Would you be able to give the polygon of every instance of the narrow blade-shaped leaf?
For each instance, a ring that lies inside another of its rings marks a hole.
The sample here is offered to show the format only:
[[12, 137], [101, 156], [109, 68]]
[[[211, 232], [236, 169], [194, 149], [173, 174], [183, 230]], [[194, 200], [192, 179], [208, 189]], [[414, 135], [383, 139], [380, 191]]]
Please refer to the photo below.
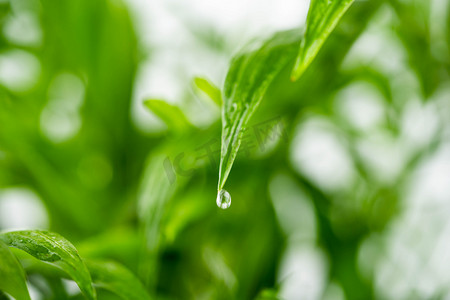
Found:
[[149, 109], [157, 116], [171, 129], [177, 132], [183, 131], [191, 127], [191, 124], [186, 117], [180, 108], [174, 105], [172, 105], [162, 100], [154, 99], [144, 100], [144, 105]]
[[224, 85], [224, 105], [222, 109], [222, 144], [219, 175], [218, 190], [222, 189], [225, 183], [237, 154], [241, 141], [244, 128], [259, 105], [273, 79], [282, 71], [284, 67], [294, 60], [300, 40], [300, 35], [298, 29], [277, 33], [271, 38], [256, 47], [252, 47], [244, 51], [233, 58]]
[[193, 83], [195, 87], [207, 95], [214, 103], [220, 107], [222, 106], [222, 99], [221, 90], [210, 81], [204, 78], [198, 77], [193, 78]]
[[89, 260], [86, 262], [95, 284], [116, 294], [125, 300], [140, 300], [151, 299], [147, 291], [137, 277], [129, 270], [120, 264], [113, 262], [101, 262]]
[[27, 288], [25, 276], [25, 272], [20, 264], [17, 259], [8, 247], [4, 243], [0, 242], [0, 294], [2, 290], [3, 291], [8, 293], [16, 299], [19, 300], [29, 300], [30, 298]]
[[78, 285], [83, 294], [89, 299], [96, 299], [96, 294], [93, 287], [89, 271], [80, 257], [75, 247], [68, 241], [58, 234], [45, 231], [29, 230], [17, 231], [0, 234], [0, 240], [9, 246], [17, 248], [26, 252], [40, 260], [57, 266], [65, 271]]
[[300, 77], [316, 56], [324, 43], [330, 34], [334, 29], [344, 14], [354, 1], [355, 0], [311, 0], [311, 2], [307, 17], [305, 34], [300, 46], [300, 48], [294, 68], [291, 75], [292, 80], [296, 80]]
[[157, 253], [160, 243], [161, 237], [160, 224], [164, 208], [167, 202], [174, 193], [177, 182], [170, 162], [167, 156], [158, 152], [149, 155], [140, 185], [138, 196], [138, 214], [144, 226], [145, 243], [142, 246], [141, 263], [139, 267], [140, 277], [144, 278], [146, 286], [152, 286], [156, 281], [156, 270], [157, 261], [154, 253]]

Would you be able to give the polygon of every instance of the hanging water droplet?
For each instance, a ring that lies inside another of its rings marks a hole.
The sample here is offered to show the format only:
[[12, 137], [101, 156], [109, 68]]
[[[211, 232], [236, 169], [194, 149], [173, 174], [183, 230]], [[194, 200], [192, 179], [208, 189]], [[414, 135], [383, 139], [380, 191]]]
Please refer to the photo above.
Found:
[[216, 203], [219, 208], [226, 209], [231, 205], [231, 197], [229, 193], [224, 189], [220, 189], [222, 190], [218, 191], [216, 202]]

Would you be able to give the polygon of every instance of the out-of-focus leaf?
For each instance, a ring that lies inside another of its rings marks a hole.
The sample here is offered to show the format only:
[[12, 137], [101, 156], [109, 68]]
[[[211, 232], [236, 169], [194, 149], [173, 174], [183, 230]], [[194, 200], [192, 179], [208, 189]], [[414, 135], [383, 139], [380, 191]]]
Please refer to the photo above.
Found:
[[375, 68], [367, 65], [362, 66], [345, 71], [342, 72], [341, 78], [343, 84], [349, 84], [353, 81], [364, 80], [372, 84], [377, 87], [384, 97], [388, 103], [392, 102], [392, 93], [389, 78], [384, 74]]
[[116, 294], [126, 300], [141, 300], [150, 299], [149, 295], [140, 281], [132, 272], [120, 264], [113, 262], [101, 262], [88, 260], [86, 263], [95, 284]]
[[191, 127], [191, 123], [187, 119], [184, 114], [179, 107], [170, 104], [162, 100], [153, 99], [149, 99], [144, 101], [145, 106], [149, 109], [163, 121], [164, 121], [167, 126], [177, 132], [185, 131], [187, 129]]
[[256, 300], [279, 300], [282, 298], [278, 297], [278, 291], [274, 289], [265, 289], [261, 291], [255, 299]]
[[446, 28], [446, 33], [447, 43], [447, 47], [450, 48], [450, 5], [447, 5], [447, 11]]
[[310, 6], [307, 17], [305, 34], [300, 46], [300, 48], [294, 68], [291, 75], [292, 80], [297, 80], [311, 63], [330, 34], [337, 25], [339, 21], [344, 14], [354, 1], [355, 0], [312, 0]]
[[156, 153], [148, 158], [138, 193], [138, 214], [143, 224], [144, 243], [141, 256], [142, 261], [140, 267], [140, 277], [144, 279], [147, 286], [151, 286], [156, 280], [156, 268], [157, 262], [155, 254], [159, 249], [161, 237], [160, 227], [160, 223], [164, 208], [167, 202], [173, 194], [175, 189], [175, 175], [170, 162], [167, 157], [160, 153]]
[[185, 192], [177, 198], [178, 201], [166, 213], [164, 228], [164, 233], [165, 239], [168, 243], [172, 243], [183, 230], [190, 224], [200, 219], [210, 212], [211, 206], [205, 205], [205, 199], [199, 196], [200, 192], [198, 190], [194, 190], [194, 192]]
[[18, 231], [4, 233], [0, 235], [0, 240], [8, 245], [22, 250], [42, 261], [50, 263], [64, 270], [78, 285], [83, 294], [89, 299], [96, 299], [96, 293], [93, 287], [89, 271], [80, 257], [75, 247], [68, 241], [58, 234], [46, 231], [30, 230]]
[[219, 190], [223, 188], [237, 154], [241, 141], [244, 128], [259, 105], [265, 94], [267, 89], [272, 81], [281, 71], [287, 64], [295, 59], [297, 47], [300, 37], [298, 30], [290, 30], [276, 33], [274, 36], [264, 42], [258, 47], [245, 50], [233, 58], [224, 85], [224, 104], [222, 110], [222, 144], [218, 188]]
[[130, 266], [135, 266], [139, 265], [137, 256], [139, 252], [140, 241], [140, 237], [136, 230], [126, 227], [121, 227], [119, 228], [112, 228], [111, 230], [99, 235], [94, 236], [85, 240], [77, 246], [78, 251], [83, 258], [105, 258], [120, 262], [131, 268]]
[[165, 237], [164, 218], [168, 205], [174, 194], [185, 186], [198, 172], [199, 168], [204, 168], [210, 162], [207, 150], [203, 149], [207, 146], [213, 156], [219, 148], [219, 141], [215, 138], [220, 128], [218, 123], [205, 130], [197, 130], [168, 141], [152, 151], [148, 156], [138, 190], [138, 214], [141, 224], [142, 243], [139, 270], [139, 276], [150, 290], [154, 289], [155, 283], [158, 278], [158, 253], [168, 237]]
[[[432, 35], [429, 22], [434, 22], [440, 27], [445, 25], [437, 20], [430, 21], [432, 1], [403, 1], [393, 0], [389, 2], [397, 15], [399, 22], [395, 24], [394, 28], [405, 47], [408, 57], [408, 62], [417, 75], [420, 82], [424, 98], [427, 99], [435, 92], [441, 81], [443, 63], [437, 59], [441, 55], [443, 60], [448, 50], [438, 54], [441, 50], [434, 50]], [[443, 39], [443, 35], [440, 39], [439, 40]]]
[[27, 288], [24, 270], [14, 255], [4, 243], [0, 242], [0, 291], [4, 291], [8, 293], [18, 300], [29, 300], [30, 298]]
[[194, 86], [204, 93], [216, 104], [220, 107], [222, 106], [222, 99], [221, 90], [211, 82], [208, 80], [204, 78], [198, 77], [194, 77], [193, 82]]
[[166, 157], [161, 154], [157, 154], [153, 156], [149, 156], [146, 168], [144, 172], [139, 192], [138, 203], [139, 209], [138, 214], [143, 222], [148, 222], [153, 219], [156, 213], [160, 210], [162, 205], [169, 199], [173, 192], [174, 187], [170, 184], [174, 183], [170, 181], [174, 175], [169, 161], [169, 167], [166, 166], [167, 157]]

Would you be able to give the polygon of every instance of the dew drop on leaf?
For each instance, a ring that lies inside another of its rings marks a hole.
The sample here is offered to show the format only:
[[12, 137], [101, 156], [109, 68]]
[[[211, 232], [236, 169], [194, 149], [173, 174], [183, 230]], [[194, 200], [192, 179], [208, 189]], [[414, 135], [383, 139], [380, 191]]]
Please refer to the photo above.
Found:
[[216, 202], [216, 203], [219, 208], [226, 209], [231, 205], [231, 197], [229, 193], [224, 189], [220, 189], [222, 190], [218, 191]]

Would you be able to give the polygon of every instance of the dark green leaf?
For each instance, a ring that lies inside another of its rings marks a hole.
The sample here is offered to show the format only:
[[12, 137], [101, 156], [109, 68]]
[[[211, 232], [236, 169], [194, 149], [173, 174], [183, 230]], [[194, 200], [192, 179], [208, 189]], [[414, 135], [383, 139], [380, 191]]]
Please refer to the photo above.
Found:
[[300, 35], [298, 30], [291, 30], [289, 31], [279, 32], [262, 44], [242, 52], [235, 56], [231, 63], [224, 85], [224, 105], [222, 109], [222, 143], [218, 189], [222, 189], [225, 183], [237, 154], [243, 134], [243, 130], [263, 98], [267, 89], [272, 81], [288, 63], [295, 59], [298, 42], [300, 41]]
[[91, 278], [88, 270], [78, 253], [75, 247], [68, 241], [59, 235], [51, 232], [34, 230], [18, 231], [0, 234], [0, 240], [8, 245], [22, 250], [42, 261], [53, 264], [64, 270], [78, 285], [80, 289], [87, 298], [92, 299], [96, 299], [96, 294], [92, 284]]
[[18, 300], [26, 300], [30, 299], [26, 284], [25, 273], [22, 267], [17, 259], [9, 249], [4, 243], [0, 242], [0, 290], [8, 293]]
[[292, 80], [296, 80], [300, 77], [316, 56], [322, 46], [336, 26], [341, 18], [354, 1], [355, 0], [312, 0], [310, 6], [308, 13], [304, 37], [301, 43], [300, 48], [294, 68], [292, 72]]
[[86, 262], [95, 284], [116, 294], [126, 300], [141, 300], [150, 299], [149, 295], [140, 281], [133, 273], [123, 266], [114, 262], [104, 262], [90, 261], [90, 260]]

